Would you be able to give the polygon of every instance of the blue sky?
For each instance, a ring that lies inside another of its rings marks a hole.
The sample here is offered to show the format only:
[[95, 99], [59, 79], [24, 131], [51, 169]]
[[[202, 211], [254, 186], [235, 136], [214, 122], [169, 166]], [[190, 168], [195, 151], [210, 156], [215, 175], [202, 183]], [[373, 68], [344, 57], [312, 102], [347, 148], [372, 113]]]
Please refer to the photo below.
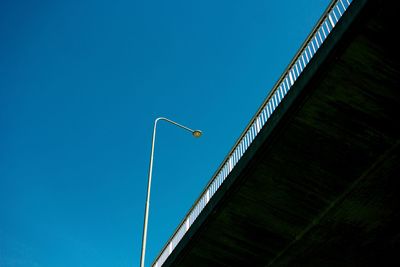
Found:
[[0, 267], [139, 266], [144, 209], [153, 122], [156, 117], [163, 116], [204, 132], [203, 138], [195, 139], [181, 129], [161, 121], [158, 129], [149, 222], [147, 265], [151, 263], [205, 186], [302, 43], [328, 4], [329, 0], [273, 1], [205, 0], [201, 1], [175, 0], [170, 1], [100, 0], [38, 1], [2, 0], [0, 7]]

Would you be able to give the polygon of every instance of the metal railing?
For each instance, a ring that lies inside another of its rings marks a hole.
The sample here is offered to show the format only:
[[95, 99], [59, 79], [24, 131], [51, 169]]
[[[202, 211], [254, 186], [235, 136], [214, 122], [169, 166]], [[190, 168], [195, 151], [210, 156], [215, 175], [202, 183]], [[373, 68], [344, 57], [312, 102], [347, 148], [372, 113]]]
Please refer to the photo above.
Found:
[[275, 85], [266, 99], [248, 125], [212, 178], [198, 199], [189, 211], [186, 216], [154, 262], [153, 267], [161, 267], [176, 246], [180, 241], [212, 197], [238, 162], [267, 121], [308, 64], [339, 20], [350, 5], [353, 0], [333, 0], [328, 7], [293, 59]]

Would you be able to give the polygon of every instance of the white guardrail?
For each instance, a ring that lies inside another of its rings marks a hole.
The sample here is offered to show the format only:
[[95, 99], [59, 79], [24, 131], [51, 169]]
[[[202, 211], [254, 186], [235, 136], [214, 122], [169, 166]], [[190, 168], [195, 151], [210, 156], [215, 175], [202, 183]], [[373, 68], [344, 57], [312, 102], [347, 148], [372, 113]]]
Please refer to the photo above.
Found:
[[189, 211], [186, 216], [154, 262], [152, 267], [161, 267], [196, 219], [214, 194], [235, 166], [267, 121], [276, 108], [280, 103], [316, 52], [339, 20], [350, 5], [353, 0], [334, 0], [330, 4], [317, 24], [276, 84], [273, 89], [234, 146], [208, 184], [198, 199]]

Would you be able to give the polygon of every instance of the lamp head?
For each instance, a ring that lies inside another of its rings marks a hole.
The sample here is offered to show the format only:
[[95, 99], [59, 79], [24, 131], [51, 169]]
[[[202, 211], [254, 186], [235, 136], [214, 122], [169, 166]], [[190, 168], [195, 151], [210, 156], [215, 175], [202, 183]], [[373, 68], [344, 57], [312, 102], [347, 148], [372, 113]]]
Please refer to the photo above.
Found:
[[194, 130], [192, 133], [193, 136], [197, 138], [201, 137], [202, 133], [202, 131], [198, 130]]

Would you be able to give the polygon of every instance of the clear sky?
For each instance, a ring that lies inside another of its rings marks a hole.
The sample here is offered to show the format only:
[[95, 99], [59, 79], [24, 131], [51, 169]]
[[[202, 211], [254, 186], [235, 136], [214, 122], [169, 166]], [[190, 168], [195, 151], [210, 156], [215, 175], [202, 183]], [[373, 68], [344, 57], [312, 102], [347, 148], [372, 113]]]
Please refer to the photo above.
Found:
[[327, 6], [329, 0], [297, 0], [287, 1], [201, 0], [140, 1], [132, 0], [1, 0], [0, 5], [0, 267], [87, 267], [126, 267], [139, 265], [143, 219], [153, 120], [160, 115], [191, 127], [203, 130], [203, 137], [195, 140], [188, 132], [161, 121], [158, 129], [149, 222], [147, 266], [153, 261], [220, 164]]

